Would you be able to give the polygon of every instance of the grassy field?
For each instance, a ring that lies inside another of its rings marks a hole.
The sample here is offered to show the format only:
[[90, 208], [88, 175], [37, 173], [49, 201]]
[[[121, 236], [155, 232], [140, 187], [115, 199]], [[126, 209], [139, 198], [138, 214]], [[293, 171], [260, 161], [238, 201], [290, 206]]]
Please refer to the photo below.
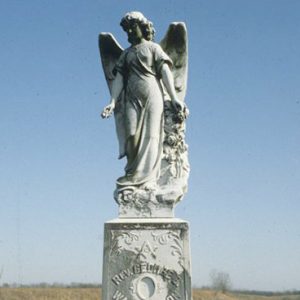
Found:
[[[101, 289], [95, 288], [0, 288], [0, 300], [101, 300]], [[210, 290], [194, 289], [193, 292], [193, 300], [263, 300], [300, 300], [300, 295], [291, 295], [269, 296], [264, 296], [230, 293], [223, 294], [218, 292], [215, 292]]]

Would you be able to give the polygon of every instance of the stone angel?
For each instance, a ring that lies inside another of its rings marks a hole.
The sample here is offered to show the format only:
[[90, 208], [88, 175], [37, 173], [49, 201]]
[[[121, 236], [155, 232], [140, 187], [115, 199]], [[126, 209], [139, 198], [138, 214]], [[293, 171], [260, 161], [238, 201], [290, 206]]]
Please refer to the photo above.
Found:
[[188, 114], [188, 110], [184, 102], [187, 79], [187, 31], [184, 23], [172, 23], [162, 41], [158, 44], [153, 41], [155, 32], [153, 25], [141, 12], [130, 12], [123, 17], [120, 24], [128, 36], [128, 42], [132, 45], [124, 50], [110, 33], [101, 33], [99, 37], [99, 46], [102, 63], [111, 96], [110, 103], [103, 109], [102, 118], [109, 118], [114, 112], [119, 148], [119, 158], [127, 157], [125, 175], [117, 179], [117, 186], [114, 196], [119, 205], [121, 216], [163, 216], [157, 212], [167, 206], [172, 215], [173, 204], [181, 200], [186, 190], [189, 167], [187, 156], [187, 146], [184, 141], [185, 126], [184, 121]]

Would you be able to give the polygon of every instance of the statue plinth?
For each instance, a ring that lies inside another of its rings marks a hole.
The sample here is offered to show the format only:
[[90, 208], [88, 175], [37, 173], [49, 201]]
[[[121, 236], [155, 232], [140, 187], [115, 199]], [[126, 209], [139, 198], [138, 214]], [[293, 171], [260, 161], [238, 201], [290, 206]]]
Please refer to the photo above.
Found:
[[143, 299], [160, 300], [191, 300], [191, 285], [188, 222], [174, 218], [154, 219], [117, 219], [105, 223], [105, 238], [103, 272], [103, 289], [102, 300], [118, 299], [127, 300], [139, 300]]
[[162, 188], [158, 188], [158, 190], [147, 190], [147, 191], [140, 189], [125, 189], [121, 192], [117, 191], [115, 198], [119, 206], [119, 218], [170, 218], [174, 217], [174, 210], [175, 206], [182, 198], [183, 194], [182, 189], [178, 184], [178, 186], [174, 185], [168, 187]]

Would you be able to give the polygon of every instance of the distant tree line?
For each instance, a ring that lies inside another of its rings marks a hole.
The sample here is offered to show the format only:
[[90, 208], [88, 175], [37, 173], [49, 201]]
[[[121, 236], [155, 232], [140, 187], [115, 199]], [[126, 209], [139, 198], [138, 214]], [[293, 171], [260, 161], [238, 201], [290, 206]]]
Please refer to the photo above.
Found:
[[266, 291], [248, 290], [233, 290], [230, 292], [237, 294], [258, 295], [256, 296], [278, 296], [295, 295], [300, 295], [300, 290], [289, 290], [280, 292], [276, 291], [274, 292], [270, 291]]
[[[275, 296], [287, 296], [300, 295], [300, 290], [288, 290], [280, 292], [278, 291], [269, 291], [249, 290], [245, 290], [231, 289], [230, 292], [232, 294], [238, 294], [260, 296], [264, 296], [268, 297]], [[194, 286], [195, 289], [206, 290], [219, 291], [210, 286], [206, 286], [198, 287]]]
[[[77, 282], [67, 283], [50, 283], [42, 282], [40, 283], [29, 284], [7, 283], [1, 283], [0, 288], [7, 288], [101, 288], [103, 284], [99, 283], [81, 283]], [[240, 290], [232, 289], [229, 291], [233, 294], [240, 294], [260, 296], [279, 296], [296, 295], [300, 295], [300, 290], [290, 290], [279, 292], [266, 291], [250, 290]], [[216, 290], [221, 291], [220, 286], [216, 289], [216, 287], [210, 286], [204, 286], [198, 289], [205, 290]], [[196, 288], [198, 287], [193, 287]]]
[[232, 284], [231, 282], [230, 275], [227, 273], [222, 271], [218, 271], [214, 269], [210, 272], [211, 285], [208, 289], [220, 292], [225, 293], [229, 291], [234, 294], [243, 294], [247, 295], [264, 296], [283, 296], [296, 295], [300, 295], [300, 290], [291, 290], [279, 292], [277, 291], [269, 291], [247, 290], [237, 290], [232, 288]]

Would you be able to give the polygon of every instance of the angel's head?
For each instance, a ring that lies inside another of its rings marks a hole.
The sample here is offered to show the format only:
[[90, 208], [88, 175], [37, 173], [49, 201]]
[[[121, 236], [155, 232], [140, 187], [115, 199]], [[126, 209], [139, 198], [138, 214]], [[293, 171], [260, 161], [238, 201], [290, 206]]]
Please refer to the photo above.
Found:
[[138, 12], [128, 12], [122, 19], [120, 25], [122, 26], [123, 30], [127, 32], [128, 36], [128, 42], [133, 43], [142, 39], [142, 38], [149, 41], [152, 41], [154, 37], [155, 31], [152, 22], [151, 22], [145, 18], [145, 17], [142, 13]]

